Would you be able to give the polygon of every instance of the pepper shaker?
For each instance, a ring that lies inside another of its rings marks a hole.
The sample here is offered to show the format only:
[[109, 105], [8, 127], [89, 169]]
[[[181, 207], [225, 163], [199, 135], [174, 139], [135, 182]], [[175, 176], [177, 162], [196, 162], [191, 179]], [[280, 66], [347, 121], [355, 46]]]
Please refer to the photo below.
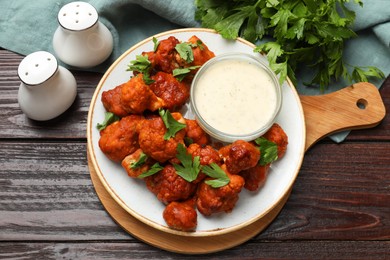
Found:
[[69, 3], [63, 6], [58, 13], [58, 19], [59, 25], [54, 34], [53, 39], [53, 46], [55, 53], [60, 60], [69, 65], [82, 68], [87, 68], [95, 66], [101, 63], [109, 57], [113, 49], [113, 39], [112, 35], [106, 26], [99, 21], [97, 10], [89, 3], [77, 1]]
[[71, 72], [65, 68], [58, 65], [58, 62], [54, 55], [45, 51], [37, 51], [26, 56], [21, 62], [18, 67], [18, 75], [21, 81], [18, 93], [18, 100], [21, 110], [30, 118], [39, 121], [45, 121], [57, 117], [69, 108], [75, 100], [77, 93], [77, 84], [75, 79]]

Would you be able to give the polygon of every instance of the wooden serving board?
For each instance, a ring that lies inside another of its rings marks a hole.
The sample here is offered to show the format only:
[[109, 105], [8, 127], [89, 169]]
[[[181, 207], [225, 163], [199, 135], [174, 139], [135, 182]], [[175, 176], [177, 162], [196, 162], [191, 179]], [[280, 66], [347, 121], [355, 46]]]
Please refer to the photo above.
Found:
[[379, 124], [386, 114], [386, 110], [383, 101], [377, 88], [372, 84], [365, 82], [360, 82], [330, 94], [315, 96], [300, 96], [301, 101], [304, 113], [306, 128], [306, 143], [305, 150], [309, 149], [314, 143], [328, 135], [345, 130], [349, 130], [371, 128]]
[[[384, 118], [386, 111], [381, 97], [376, 87], [369, 83], [358, 83], [333, 93], [319, 96], [300, 96], [305, 118], [306, 130], [306, 143], [305, 150], [309, 149], [313, 144], [322, 138], [332, 133], [344, 130], [368, 128], [376, 126]], [[135, 237], [142, 241], [153, 246], [169, 251], [186, 254], [202, 254], [215, 252], [227, 249], [241, 244], [255, 236], [267, 227], [278, 214], [288, 199], [291, 189], [280, 201], [277, 205], [262, 218], [255, 222], [239, 230], [225, 234], [207, 237], [195, 237], [175, 235], [161, 231], [149, 226], [138, 220], [125, 211], [110, 195], [106, 190], [97, 175], [88, 156], [88, 164], [90, 171], [92, 181], [98, 196], [106, 210], [111, 216], [122, 228]]]

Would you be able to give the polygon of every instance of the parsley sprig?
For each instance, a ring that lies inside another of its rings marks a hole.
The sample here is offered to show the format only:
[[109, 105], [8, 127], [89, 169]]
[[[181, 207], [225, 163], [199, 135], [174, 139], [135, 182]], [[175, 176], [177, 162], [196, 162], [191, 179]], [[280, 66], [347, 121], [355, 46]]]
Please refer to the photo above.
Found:
[[188, 63], [190, 63], [194, 61], [194, 57], [192, 49], [192, 44], [184, 42], [182, 43], [180, 43], [175, 46], [176, 51], [179, 53], [180, 57]]
[[214, 188], [217, 188], [222, 187], [226, 185], [230, 182], [230, 179], [224, 171], [215, 163], [211, 163], [210, 165], [206, 165], [202, 166], [202, 172], [209, 176], [210, 177], [215, 178], [211, 180], [207, 180], [204, 182]]
[[130, 164], [130, 168], [133, 169], [139, 168], [140, 167], [145, 164], [145, 163], [148, 158], [148, 156], [143, 152], [141, 152], [140, 156], [137, 161], [135, 161]]
[[157, 38], [153, 37], [152, 39], [154, 46], [153, 51], [156, 52], [158, 47], [160, 43]]
[[151, 63], [149, 60], [147, 55], [136, 55], [136, 59], [131, 61], [130, 62], [128, 66], [127, 71], [136, 71], [142, 73], [150, 72], [149, 71], [151, 64]]
[[136, 55], [136, 60], [131, 60], [126, 71], [135, 71], [143, 74], [143, 79], [145, 83], [149, 85], [155, 81], [150, 78], [151, 63], [149, 60], [147, 55]]
[[173, 76], [177, 78], [180, 82], [181, 81], [193, 70], [195, 70], [201, 67], [199, 66], [189, 66], [191, 67], [178, 68], [174, 69], [173, 72]]
[[100, 131], [104, 130], [106, 127], [116, 121], [119, 121], [120, 119], [121, 118], [111, 112], [105, 112], [105, 118], [103, 122], [101, 123], [97, 123], [97, 129]]
[[177, 156], [176, 156], [180, 161], [182, 165], [177, 164], [173, 164], [173, 165], [176, 170], [177, 174], [187, 181], [190, 182], [194, 181], [197, 177], [199, 173], [200, 169], [200, 157], [196, 156], [192, 159], [192, 155], [188, 154], [184, 145], [179, 143], [177, 147]]
[[[355, 13], [347, 8], [345, 4], [351, 0], [257, 0], [235, 1], [196, 0], [197, 9], [196, 18], [202, 22], [202, 26], [212, 28], [219, 32], [224, 38], [234, 39], [240, 36], [254, 43], [265, 37], [273, 39], [257, 46], [254, 51], [266, 53], [271, 67], [280, 77], [281, 83], [288, 77], [296, 84], [296, 71], [300, 68], [304, 67], [312, 69], [315, 75], [307, 85], [319, 86], [322, 91], [334, 80], [343, 78], [352, 82], [366, 81], [371, 77], [384, 78], [384, 73], [372, 65], [365, 68], [346, 64], [343, 59], [344, 44], [346, 40], [357, 36], [351, 27], [355, 19]], [[362, 0], [354, 0], [355, 4], [363, 5]]]
[[186, 127], [186, 124], [178, 122], [178, 121], [174, 119], [172, 115], [169, 111], [170, 110], [159, 109], [159, 114], [161, 117], [167, 130], [164, 136], [164, 140], [169, 140], [170, 138], [175, 136], [177, 132], [178, 132]]
[[256, 139], [255, 138], [255, 142], [258, 146], [259, 151], [260, 149], [260, 157], [259, 164], [263, 166], [267, 164], [269, 164], [278, 159], [278, 155], [277, 144], [268, 140], [264, 137], [260, 137]]
[[151, 168], [147, 171], [139, 175], [138, 178], [142, 178], [141, 179], [155, 174], [164, 169], [165, 168], [158, 163], [155, 163], [155, 164], [151, 166]]

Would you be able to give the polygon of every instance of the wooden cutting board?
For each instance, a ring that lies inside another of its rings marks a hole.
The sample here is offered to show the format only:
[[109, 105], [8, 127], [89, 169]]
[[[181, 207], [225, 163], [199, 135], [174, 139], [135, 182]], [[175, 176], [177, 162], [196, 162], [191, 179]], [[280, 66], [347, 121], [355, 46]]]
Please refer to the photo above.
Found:
[[[384, 117], [386, 112], [384, 104], [379, 92], [375, 86], [369, 83], [358, 83], [341, 90], [330, 94], [315, 96], [300, 96], [301, 101], [304, 113], [306, 128], [306, 144], [305, 149], [308, 149], [316, 142], [329, 134], [345, 130], [368, 128], [376, 126]], [[283, 197], [277, 205], [262, 218], [255, 222], [243, 228], [233, 232], [216, 236], [204, 237], [195, 237], [175, 235], [158, 230], [139, 221], [124, 210], [108, 193], [99, 179], [88, 155], [88, 164], [90, 171], [92, 182], [99, 198], [106, 210], [114, 220], [118, 224], [131, 235], [148, 244], [169, 251], [186, 254], [200, 254], [216, 252], [230, 248], [241, 244], [250, 239], [266, 228], [278, 214], [286, 202], [290, 194], [291, 190]]]

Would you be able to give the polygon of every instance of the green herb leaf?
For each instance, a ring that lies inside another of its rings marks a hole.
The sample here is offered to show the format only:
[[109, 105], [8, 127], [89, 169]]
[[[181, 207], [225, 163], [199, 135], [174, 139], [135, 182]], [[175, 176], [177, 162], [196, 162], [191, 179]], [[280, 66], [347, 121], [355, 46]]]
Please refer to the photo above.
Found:
[[146, 161], [148, 157], [145, 153], [141, 152], [140, 156], [138, 160], [139, 161], [133, 162], [131, 163], [130, 166], [131, 169], [135, 169], [140, 167], [145, 164]]
[[252, 6], [246, 6], [239, 8], [235, 9], [236, 12], [232, 14], [225, 18], [222, 18], [216, 25], [215, 23], [214, 29], [218, 31], [224, 38], [229, 39], [236, 39], [239, 35], [240, 28], [243, 26], [245, 20], [252, 16], [255, 11], [254, 7]]
[[128, 66], [127, 71], [136, 71], [142, 73], [149, 73], [150, 67], [151, 67], [151, 63], [149, 60], [147, 55], [136, 55], [136, 60], [132, 60]]
[[103, 122], [102, 123], [98, 123], [96, 127], [100, 131], [104, 130], [106, 127], [116, 121], [119, 121], [120, 119], [121, 118], [117, 116], [111, 112], [105, 112], [105, 118]]
[[279, 74], [279, 83], [281, 84], [286, 80], [288, 72], [288, 65], [286, 60], [285, 62], [281, 63], [270, 63], [270, 68], [274, 70], [276, 74]]
[[175, 134], [186, 127], [186, 124], [181, 123], [174, 119], [169, 110], [159, 109], [159, 114], [161, 117], [164, 123], [167, 130], [164, 136], [164, 140], [169, 140], [170, 138], [175, 136]]
[[277, 145], [273, 142], [270, 141], [263, 137], [258, 137], [260, 138], [255, 139], [256, 144], [259, 145], [260, 154], [261, 154], [259, 162], [259, 164], [263, 166], [277, 160], [278, 158], [278, 154]]
[[195, 156], [192, 160], [192, 155], [188, 154], [184, 145], [180, 143], [179, 143], [177, 147], [177, 152], [178, 152], [176, 157], [179, 159], [182, 165], [177, 164], [173, 164], [173, 165], [176, 170], [177, 174], [187, 181], [190, 182], [194, 181], [197, 177], [200, 171], [200, 156]]
[[288, 25], [288, 21], [291, 16], [293, 16], [293, 15], [290, 10], [283, 9], [279, 9], [277, 13], [273, 16], [271, 18], [270, 25], [274, 27], [274, 37], [278, 39], [285, 36], [287, 32]]
[[385, 76], [383, 72], [377, 68], [375, 67], [370, 66], [365, 68], [363, 67], [354, 67], [352, 74], [353, 79], [357, 82], [367, 82], [369, 77], [384, 78]]
[[145, 84], [149, 85], [153, 83], [154, 82], [155, 82], [150, 76], [149, 72], [145, 72], [143, 75], [143, 80], [145, 83]]
[[230, 182], [230, 179], [224, 171], [215, 163], [211, 163], [210, 165], [205, 165], [201, 167], [202, 172], [211, 177], [215, 179], [211, 180], [207, 180], [204, 182], [214, 188], [217, 188], [222, 187], [226, 185]]
[[155, 163], [149, 170], [139, 175], [138, 178], [142, 178], [141, 179], [155, 174], [164, 169], [164, 167], [162, 167], [159, 163]]
[[254, 42], [259, 38], [262, 38], [265, 32], [264, 24], [262, 20], [262, 17], [260, 16], [256, 13], [256, 9], [253, 9], [251, 14], [250, 14], [248, 18], [247, 25], [243, 31], [243, 37], [249, 41]]
[[173, 70], [173, 76], [177, 78], [180, 82], [181, 81], [193, 70], [195, 70], [199, 68], [201, 66], [192, 66], [188, 67], [182, 68], [177, 68]]
[[179, 54], [181, 58], [187, 62], [188, 63], [190, 63], [194, 61], [194, 57], [191, 44], [183, 42], [176, 45], [175, 48]]
[[277, 59], [285, 52], [282, 50], [282, 46], [279, 43], [275, 42], [269, 42], [256, 46], [254, 50], [256, 52], [263, 52], [267, 53], [267, 59], [272, 63], [276, 63]]
[[153, 48], [154, 52], [156, 52], [158, 47], [160, 43], [157, 39], [158, 38], [153, 37], [152, 40], [154, 44], [154, 50]]
[[267, 6], [276, 6], [280, 3], [279, 2], [278, 0], [267, 0]]
[[204, 50], [204, 46], [202, 41], [201, 40], [197, 40], [196, 45], [192, 47], [198, 47], [202, 52]]
[[130, 61], [127, 71], [136, 71], [143, 74], [143, 81], [148, 85], [154, 82], [150, 77], [151, 62], [148, 60], [148, 56], [146, 55], [137, 55], [136, 58], [136, 60]]
[[206, 10], [197, 9], [196, 14], [196, 19], [198, 20], [202, 20], [202, 23], [203, 27], [214, 28], [214, 25], [221, 21], [226, 15], [230, 10], [226, 2], [221, 2], [214, 6], [208, 6], [207, 5]]
[[293, 26], [288, 29], [285, 37], [289, 39], [292, 39], [297, 38], [298, 40], [302, 38], [303, 37], [304, 27], [306, 20], [305, 18], [302, 18], [298, 20]]

